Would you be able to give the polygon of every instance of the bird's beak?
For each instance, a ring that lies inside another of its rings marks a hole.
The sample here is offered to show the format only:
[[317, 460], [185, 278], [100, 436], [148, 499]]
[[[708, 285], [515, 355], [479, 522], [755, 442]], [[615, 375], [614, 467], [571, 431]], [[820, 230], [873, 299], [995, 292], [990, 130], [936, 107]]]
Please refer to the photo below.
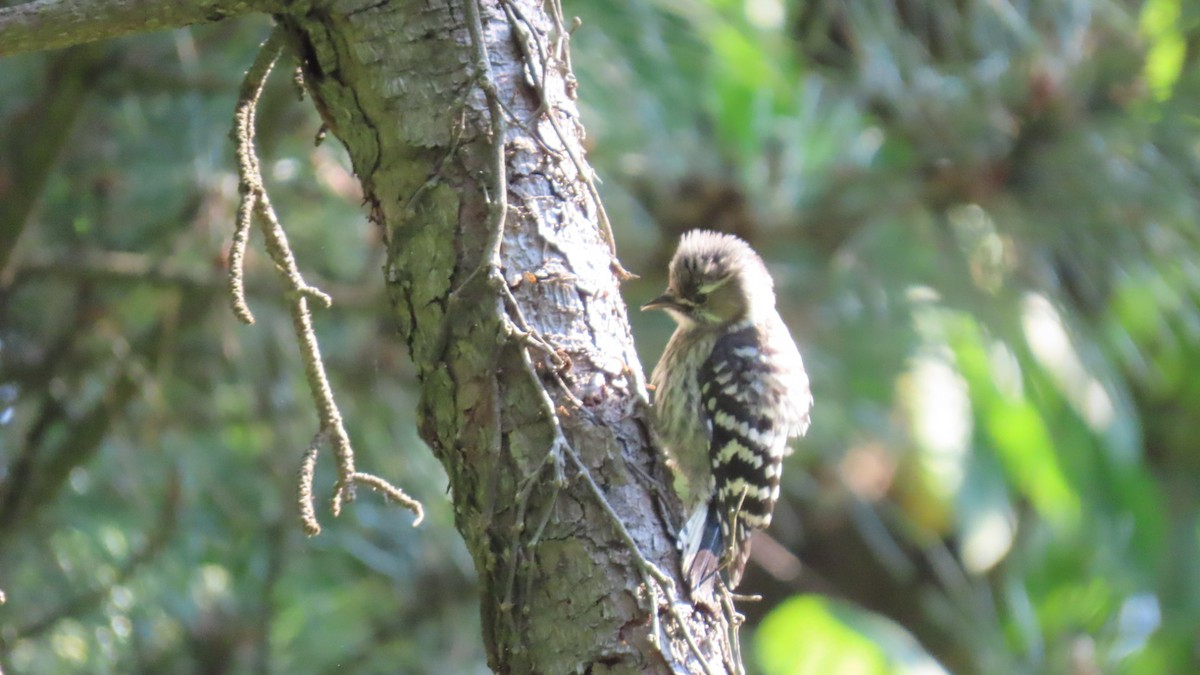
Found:
[[640, 307], [642, 311], [661, 309], [672, 309], [683, 310], [673, 294], [666, 292]]

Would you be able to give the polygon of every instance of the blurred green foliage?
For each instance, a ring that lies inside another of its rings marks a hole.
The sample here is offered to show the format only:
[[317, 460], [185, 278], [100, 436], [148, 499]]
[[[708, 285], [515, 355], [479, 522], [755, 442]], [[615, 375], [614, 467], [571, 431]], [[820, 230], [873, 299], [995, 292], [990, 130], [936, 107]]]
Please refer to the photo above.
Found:
[[[644, 277], [626, 287], [631, 306], [658, 292], [676, 235], [697, 225], [739, 232], [763, 252], [777, 280], [780, 305], [805, 355], [817, 400], [813, 426], [785, 471], [785, 498], [745, 584], [765, 600], [744, 605], [747, 666], [763, 673], [1191, 673], [1200, 671], [1200, 454], [1194, 426], [1200, 406], [1200, 124], [1200, 7], [1179, 0], [1002, 2], [948, 1], [613, 0], [566, 4], [583, 22], [571, 40], [590, 146], [626, 265]], [[361, 465], [413, 491], [429, 508], [427, 524], [412, 531], [408, 514], [365, 494], [318, 538], [304, 540], [292, 511], [295, 469], [316, 425], [269, 261], [252, 245], [249, 286], [258, 326], [236, 325], [220, 289], [236, 191], [227, 131], [238, 81], [267, 27], [261, 20], [140, 37], [68, 52], [7, 59], [0, 71], [1, 149], [21, 137], [59, 155], [32, 216], [0, 227], [25, 229], [0, 278], [0, 582], [0, 664], [13, 672], [483, 672], [472, 564], [453, 530], [440, 469], [415, 436], [413, 370], [387, 321], [376, 242], [337, 142], [312, 147], [318, 121], [280, 73], [266, 92], [260, 136], [267, 178], [305, 274], [334, 295], [335, 307], [315, 321]], [[46, 94], [66, 72], [89, 73], [73, 131], [47, 137]], [[654, 363], [671, 327], [661, 317], [633, 316], [644, 365]], [[320, 465], [317, 492], [328, 495], [332, 467]]]

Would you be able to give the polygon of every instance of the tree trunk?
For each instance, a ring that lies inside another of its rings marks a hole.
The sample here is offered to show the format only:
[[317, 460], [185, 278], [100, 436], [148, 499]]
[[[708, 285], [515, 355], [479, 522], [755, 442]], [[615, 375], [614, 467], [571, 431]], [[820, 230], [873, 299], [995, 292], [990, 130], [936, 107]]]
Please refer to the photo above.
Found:
[[[660, 456], [651, 443], [643, 379], [619, 290], [619, 268], [604, 234], [607, 230], [583, 154], [565, 33], [555, 14], [556, 2], [506, 1], [391, 2], [353, 0], [314, 4], [305, 14], [279, 17], [304, 68], [306, 85], [330, 130], [347, 146], [373, 219], [385, 231], [389, 257], [384, 270], [397, 323], [420, 373], [422, 434], [449, 473], [456, 521], [479, 571], [485, 644], [493, 670], [519, 673], [723, 671], [732, 664], [726, 619], [694, 609], [683, 597], [672, 533], [681, 511]], [[651, 563], [666, 576], [655, 582]]]

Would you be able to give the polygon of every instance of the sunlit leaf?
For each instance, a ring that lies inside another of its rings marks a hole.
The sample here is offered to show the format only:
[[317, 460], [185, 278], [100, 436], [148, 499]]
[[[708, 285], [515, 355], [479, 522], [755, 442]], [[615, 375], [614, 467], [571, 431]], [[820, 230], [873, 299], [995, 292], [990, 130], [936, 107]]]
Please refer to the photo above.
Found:
[[755, 634], [755, 644], [760, 668], [768, 675], [824, 675], [832, 673], [852, 675], [898, 675], [902, 674], [939, 675], [946, 672], [923, 651], [907, 633], [890, 621], [835, 600], [811, 595], [794, 597], [782, 603], [765, 618]]
[[1169, 98], [1182, 69], [1187, 49], [1186, 40], [1179, 26], [1181, 11], [1181, 0], [1148, 0], [1143, 6], [1140, 21], [1142, 30], [1150, 42], [1150, 47], [1147, 54], [1145, 67], [1146, 77], [1155, 95], [1159, 100]]

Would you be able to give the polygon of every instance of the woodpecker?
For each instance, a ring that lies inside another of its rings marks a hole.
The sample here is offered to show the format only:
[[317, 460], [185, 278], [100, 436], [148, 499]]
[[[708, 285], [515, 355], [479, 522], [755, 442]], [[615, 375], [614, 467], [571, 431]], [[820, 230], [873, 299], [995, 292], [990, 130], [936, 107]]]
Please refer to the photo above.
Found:
[[752, 531], [768, 527], [779, 493], [783, 457], [789, 453], [788, 440], [806, 433], [812, 401], [808, 380], [799, 351], [775, 307], [774, 283], [762, 260], [748, 244], [735, 236], [697, 229], [684, 234], [671, 261], [667, 291], [641, 308], [665, 310], [678, 325], [652, 374], [656, 426], [671, 463], [686, 485], [684, 501], [689, 517], [679, 535], [683, 571], [694, 594], [721, 570], [726, 570], [730, 589], [739, 585], [748, 558]]

